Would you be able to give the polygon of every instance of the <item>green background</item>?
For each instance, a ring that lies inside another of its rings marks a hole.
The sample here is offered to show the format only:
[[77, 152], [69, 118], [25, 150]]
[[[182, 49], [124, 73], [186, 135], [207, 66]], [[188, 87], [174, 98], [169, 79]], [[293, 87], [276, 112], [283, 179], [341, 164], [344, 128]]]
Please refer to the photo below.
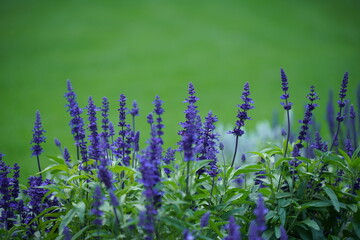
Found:
[[102, 96], [107, 96], [111, 103], [111, 118], [116, 124], [118, 97], [123, 92], [128, 98], [130, 104], [135, 98], [140, 106], [139, 128], [143, 130], [142, 137], [143, 147], [148, 133], [145, 117], [153, 109], [152, 102], [157, 94], [164, 100], [165, 141], [170, 146], [178, 140], [177, 133], [178, 123], [182, 121], [188, 82], [193, 82], [200, 98], [199, 108], [203, 117], [210, 109], [218, 116], [221, 123], [232, 127], [244, 83], [249, 81], [256, 108], [250, 114], [254, 120], [246, 125], [251, 128], [259, 120], [270, 120], [275, 108], [282, 113], [279, 98], [281, 94], [279, 69], [283, 66], [289, 78], [290, 100], [294, 102], [295, 118], [301, 118], [306, 95], [311, 84], [316, 86], [321, 99], [321, 109], [316, 110], [318, 115], [324, 115], [328, 91], [332, 87], [337, 94], [344, 71], [350, 71], [350, 91], [353, 97], [360, 78], [360, 1], [354, 1], [143, 1], [10, 1], [0, 0], [0, 100], [1, 107], [0, 130], [0, 151], [6, 154], [5, 160], [8, 164], [19, 163], [22, 168], [22, 180], [37, 170], [35, 158], [31, 158], [30, 143], [36, 109], [40, 110], [47, 138], [45, 154], [55, 155], [59, 153], [53, 142], [54, 136], [74, 152], [72, 137], [68, 126], [69, 118], [65, 108], [66, 78], [71, 80], [81, 106], [85, 107], [88, 96], [93, 96], [99, 106]]

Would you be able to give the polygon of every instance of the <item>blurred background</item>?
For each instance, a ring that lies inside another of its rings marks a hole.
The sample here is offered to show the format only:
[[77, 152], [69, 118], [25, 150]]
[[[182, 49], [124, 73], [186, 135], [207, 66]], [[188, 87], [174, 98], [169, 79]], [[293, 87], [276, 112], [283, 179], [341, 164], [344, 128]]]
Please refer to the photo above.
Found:
[[249, 82], [256, 108], [249, 113], [253, 120], [247, 123], [247, 128], [252, 129], [259, 121], [272, 119], [274, 111], [278, 112], [282, 121], [280, 67], [285, 68], [289, 81], [290, 100], [294, 103], [294, 119], [302, 118], [305, 96], [313, 83], [321, 99], [320, 108], [316, 110], [317, 120], [325, 119], [325, 112], [329, 89], [334, 89], [336, 98], [344, 72], [350, 71], [350, 96], [355, 100], [355, 91], [360, 79], [360, 2], [355, 0], [299, 1], [211, 1], [167, 1], [163, 0], [145, 1], [50, 1], [40, 0], [16, 1], [0, 0], [0, 102], [1, 106], [0, 129], [0, 151], [6, 155], [4, 160], [11, 165], [17, 162], [22, 166], [22, 181], [37, 170], [36, 159], [31, 157], [30, 144], [36, 109], [40, 111], [47, 138], [42, 157], [43, 165], [49, 164], [45, 155], [58, 155], [59, 151], [54, 144], [55, 136], [74, 153], [75, 148], [68, 124], [70, 118], [65, 108], [66, 79], [71, 79], [80, 104], [84, 108], [90, 95], [100, 107], [102, 97], [107, 96], [110, 101], [111, 120], [116, 123], [119, 94], [123, 93], [127, 96], [129, 105], [136, 99], [140, 108], [140, 116], [137, 121], [138, 128], [142, 130], [142, 148], [148, 136], [147, 115], [153, 108], [152, 102], [157, 94], [164, 102], [165, 141], [167, 146], [174, 146], [179, 139], [177, 135], [178, 123], [184, 120], [183, 110], [187, 107], [182, 101], [187, 97], [187, 83], [193, 82], [200, 100], [198, 106], [203, 117], [211, 109], [219, 118], [219, 122], [230, 130], [233, 126], [244, 83]]

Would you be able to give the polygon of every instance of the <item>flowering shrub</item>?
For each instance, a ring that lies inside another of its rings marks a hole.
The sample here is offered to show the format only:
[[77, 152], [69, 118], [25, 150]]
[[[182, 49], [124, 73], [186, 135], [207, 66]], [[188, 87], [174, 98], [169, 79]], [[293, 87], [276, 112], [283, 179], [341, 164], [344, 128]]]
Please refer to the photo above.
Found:
[[[234, 129], [228, 132], [234, 136], [233, 157], [225, 158], [224, 149], [229, 152], [233, 146], [224, 145], [214, 124], [219, 120], [212, 112], [201, 118], [194, 86], [190, 83], [186, 100], [185, 121], [179, 124], [183, 127], [179, 132], [180, 139], [177, 147], [164, 149], [162, 137], [164, 133], [162, 100], [156, 95], [154, 102], [154, 111], [147, 116], [150, 134], [140, 133], [149, 139], [145, 149], [139, 150], [140, 131], [136, 131], [135, 124], [139, 109], [135, 100], [129, 110], [125, 94], [120, 95], [117, 130], [108, 118], [109, 104], [107, 97], [102, 98], [102, 107], [96, 106], [91, 96], [85, 108], [79, 108], [70, 80], [67, 84], [66, 106], [71, 118], [70, 125], [77, 151], [71, 154], [56, 138], [55, 143], [62, 155], [49, 158], [54, 163], [45, 169], [41, 168], [42, 143], [46, 140], [46, 133], [42, 126], [40, 112], [37, 110], [32, 142], [32, 155], [36, 157], [39, 173], [29, 178], [28, 186], [19, 186], [20, 167], [16, 164], [12, 167], [7, 165], [0, 153], [0, 235], [2, 239], [227, 239], [360, 239], [360, 163], [354, 105], [349, 106], [349, 102], [346, 98], [348, 78], [347, 72], [341, 84], [338, 105], [338, 113], [335, 118], [332, 102], [328, 104], [328, 119], [332, 138], [329, 143], [323, 141], [313, 122], [318, 100], [315, 87], [311, 86], [298, 137], [294, 139], [294, 127], [290, 127], [290, 90], [285, 72], [281, 69], [282, 106], [286, 112], [287, 120], [282, 132], [282, 146], [272, 145], [259, 151], [238, 155], [239, 140], [245, 133], [245, 121], [250, 119], [253, 101], [250, 97], [250, 84], [245, 83]], [[87, 124], [84, 116], [86, 110]], [[281, 139], [274, 139], [274, 143]]]

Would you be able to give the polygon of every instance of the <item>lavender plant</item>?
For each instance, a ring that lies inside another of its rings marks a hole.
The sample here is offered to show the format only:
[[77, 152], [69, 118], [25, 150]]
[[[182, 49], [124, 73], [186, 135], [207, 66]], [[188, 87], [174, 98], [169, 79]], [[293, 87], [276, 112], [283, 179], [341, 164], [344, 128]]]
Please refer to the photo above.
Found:
[[[101, 108], [96, 107], [93, 99], [89, 98], [87, 109], [87, 123], [81, 118], [82, 110], [76, 100], [76, 96], [68, 80], [66, 97], [71, 118], [70, 125], [77, 149], [74, 155], [67, 147], [61, 147], [60, 156], [49, 156], [47, 161], [53, 163], [47, 167], [31, 177], [26, 185], [19, 184], [20, 167], [16, 164], [12, 167], [5, 163], [6, 157], [0, 152], [0, 239], [197, 239], [201, 240], [218, 239], [360, 239], [360, 161], [357, 135], [346, 134], [345, 144], [329, 150], [325, 136], [316, 126], [309, 127], [314, 118], [315, 101], [320, 100], [311, 86], [298, 139], [294, 141], [290, 138], [290, 118], [288, 122], [286, 142], [283, 147], [278, 139], [274, 139], [274, 143], [261, 150], [243, 154], [239, 162], [235, 161], [239, 137], [246, 137], [244, 129], [245, 121], [249, 119], [248, 111], [253, 108], [248, 83], [245, 83], [242, 97], [243, 103], [239, 107], [236, 124], [231, 132], [235, 137], [235, 151], [231, 159], [227, 159], [223, 151], [230, 148], [218, 140], [221, 132], [216, 129], [217, 118], [211, 111], [202, 120], [195, 93], [194, 85], [189, 83], [185, 121], [181, 123], [179, 147], [164, 148], [163, 130], [164, 126], [162, 100], [156, 95], [154, 103], [154, 111], [146, 118], [150, 126], [150, 137], [144, 149], [139, 149], [140, 132], [135, 130], [135, 118], [139, 112], [138, 104], [134, 102], [131, 110], [127, 109], [125, 95], [120, 95], [118, 114], [119, 120], [117, 133], [109, 119], [109, 101], [104, 96]], [[342, 140], [339, 127], [344, 118], [348, 77], [345, 73], [339, 97], [339, 112], [336, 119], [338, 127], [332, 136], [332, 146], [336, 146], [334, 140]], [[37, 111], [32, 144], [33, 155], [38, 157], [43, 150], [41, 144], [45, 141], [40, 115]], [[284, 109], [288, 112], [293, 107], [289, 101], [288, 84], [285, 72], [281, 70]], [[356, 109], [353, 105], [349, 110], [348, 129], [356, 129]], [[101, 110], [101, 131], [97, 124], [100, 120], [95, 114]], [[302, 154], [305, 147], [310, 149], [315, 155]], [[132, 124], [127, 123], [127, 114], [132, 115]], [[287, 156], [288, 151], [292, 153], [292, 157]], [[60, 141], [55, 143], [60, 149]]]

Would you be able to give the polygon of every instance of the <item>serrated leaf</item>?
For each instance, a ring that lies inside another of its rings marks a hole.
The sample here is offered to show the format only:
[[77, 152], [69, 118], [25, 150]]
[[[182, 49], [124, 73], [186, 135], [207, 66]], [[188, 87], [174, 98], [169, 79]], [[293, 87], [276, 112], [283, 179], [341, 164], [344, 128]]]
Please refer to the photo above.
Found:
[[324, 191], [326, 192], [330, 199], [336, 211], [339, 212], [340, 210], [339, 202], [337, 197], [335, 193], [332, 189], [328, 187], [324, 187]]

